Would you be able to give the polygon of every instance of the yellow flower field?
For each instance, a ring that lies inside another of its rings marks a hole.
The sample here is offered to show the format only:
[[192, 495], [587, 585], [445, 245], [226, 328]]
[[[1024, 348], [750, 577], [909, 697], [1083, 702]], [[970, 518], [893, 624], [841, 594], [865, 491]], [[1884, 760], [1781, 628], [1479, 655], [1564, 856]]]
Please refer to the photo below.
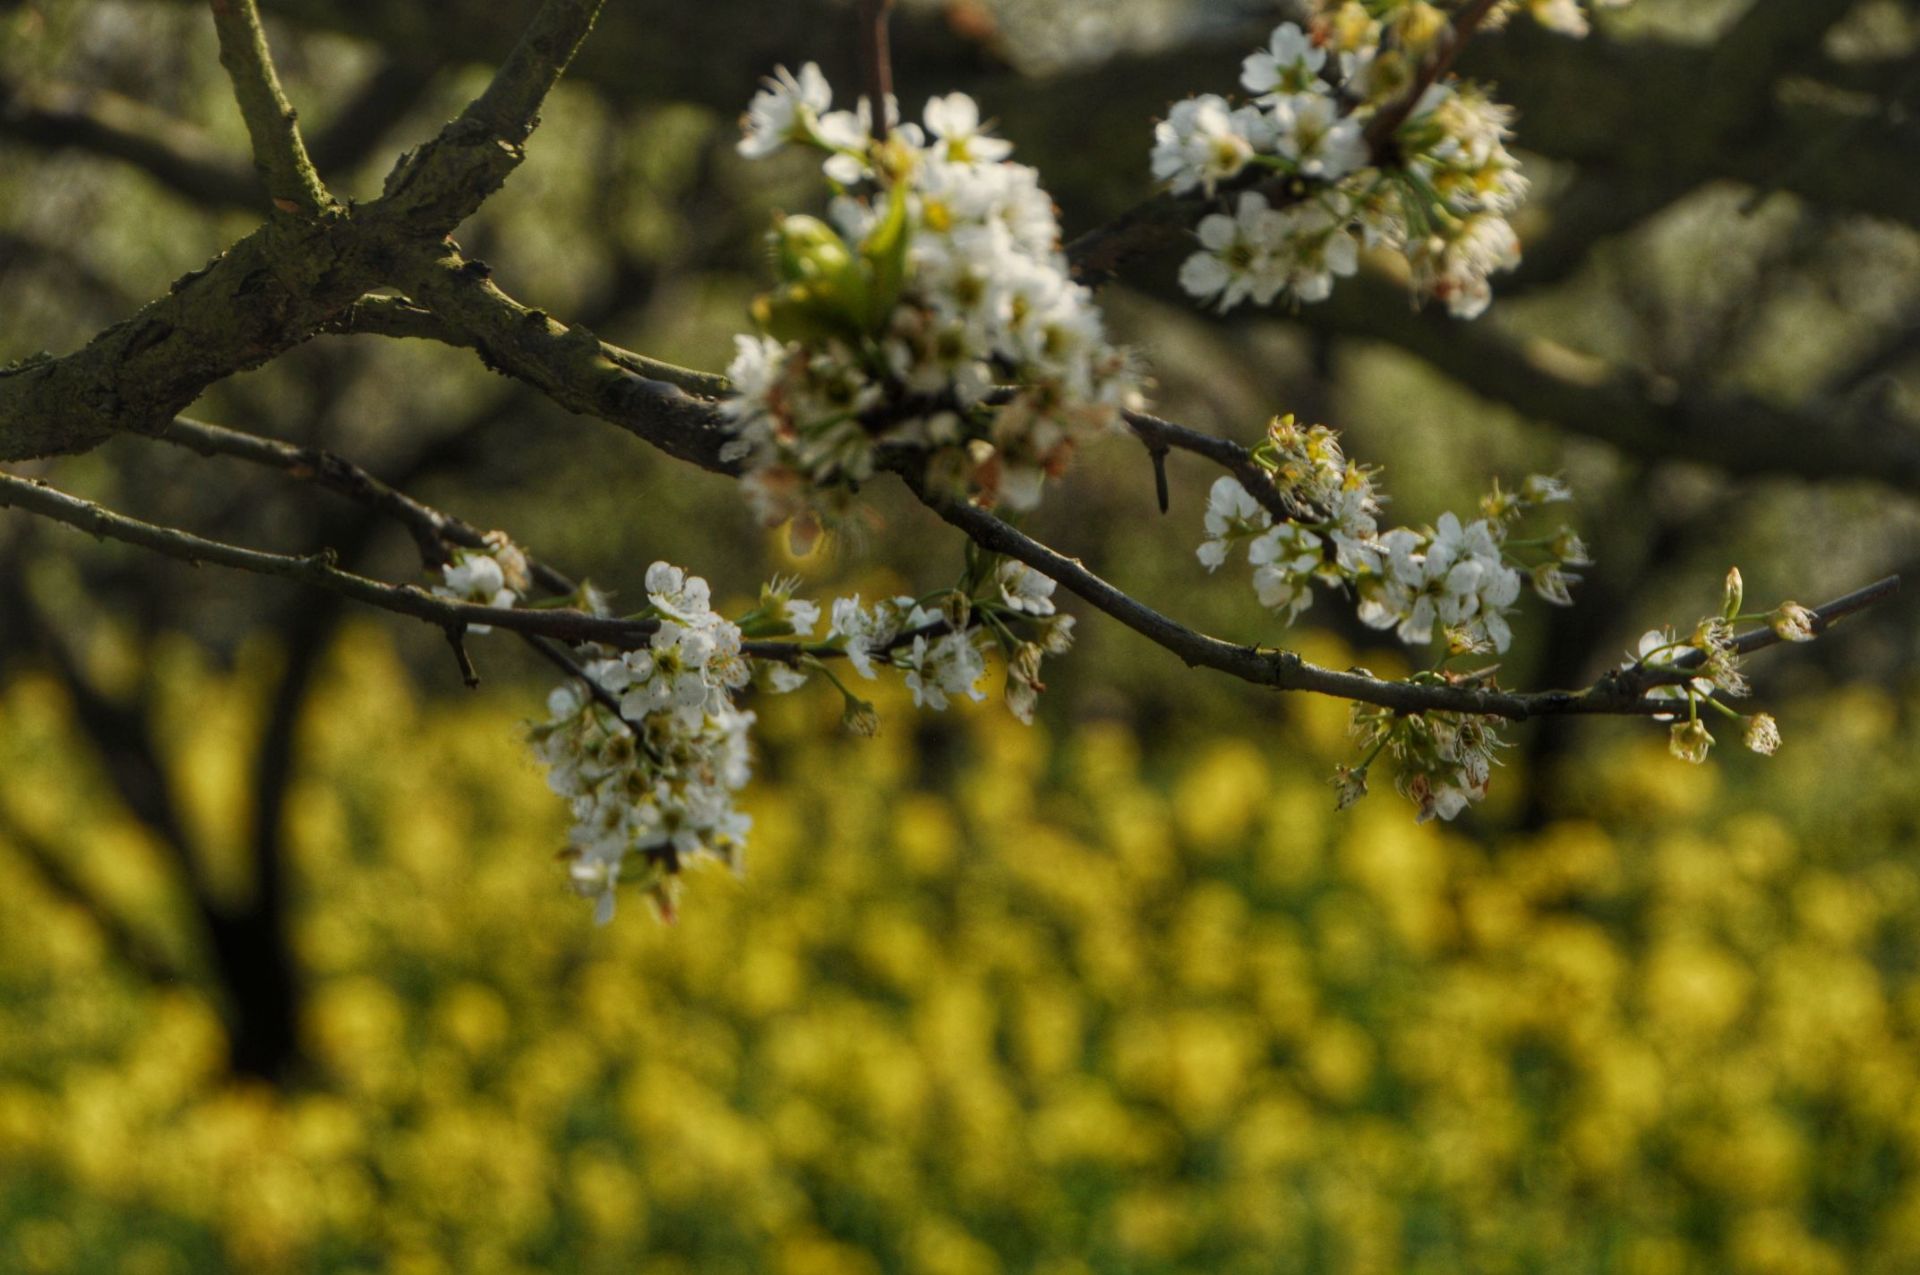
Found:
[[[108, 960], [94, 925], [0, 852], [0, 1271], [39, 1272], [771, 1272], [794, 1275], [1170, 1272], [1893, 1272], [1920, 1269], [1920, 876], [1914, 868], [1917, 746], [1907, 707], [1866, 691], [1781, 708], [1793, 728], [1781, 757], [1700, 770], [1669, 759], [1659, 731], [1626, 732], [1593, 749], [1556, 822], [1489, 847], [1443, 825], [1418, 826], [1388, 787], [1339, 817], [1323, 776], [1341, 752], [1341, 706], [1290, 702], [1282, 724], [1194, 749], [1149, 751], [1112, 721], [1048, 735], [985, 705], [943, 742], [916, 737], [912, 712], [887, 702], [879, 741], [835, 734], [832, 696], [761, 701], [766, 752], [748, 804], [757, 822], [745, 878], [696, 873], [675, 926], [657, 925], [636, 897], [599, 930], [554, 861], [566, 818], [516, 737], [533, 703], [513, 688], [424, 704], [375, 632], [344, 644], [307, 723], [308, 762], [292, 802], [313, 1075], [288, 1093], [224, 1081], [217, 1010], [192, 989], [144, 984]], [[99, 780], [67, 769], [59, 692], [29, 675], [0, 694], [0, 750], [13, 817], [49, 835], [159, 945], [180, 909], [141, 833], [97, 814]], [[250, 725], [222, 710], [221, 677], [180, 667], [177, 745], [195, 816], [221, 845]], [[270, 659], [252, 655], [229, 677], [257, 678]]]

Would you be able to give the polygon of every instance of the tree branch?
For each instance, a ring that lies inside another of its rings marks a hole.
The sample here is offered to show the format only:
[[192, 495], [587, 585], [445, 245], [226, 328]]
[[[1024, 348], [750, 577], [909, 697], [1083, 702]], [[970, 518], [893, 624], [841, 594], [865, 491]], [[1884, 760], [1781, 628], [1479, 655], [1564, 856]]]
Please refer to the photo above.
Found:
[[1129, 411], [1123, 417], [1130, 428], [1156, 456], [1168, 449], [1183, 450], [1210, 460], [1228, 471], [1277, 520], [1290, 520], [1298, 517], [1301, 511], [1290, 506], [1275, 486], [1269, 473], [1254, 463], [1252, 451], [1238, 442], [1197, 430], [1141, 412]]
[[313, 215], [333, 204], [308, 155], [297, 124], [297, 115], [281, 87], [254, 0], [209, 0], [219, 42], [221, 62], [232, 81], [235, 97], [248, 130], [255, 162], [274, 206], [283, 212]]
[[[391, 196], [350, 215], [326, 203], [313, 218], [274, 218], [205, 267], [176, 281], [167, 296], [152, 301], [133, 317], [98, 334], [84, 349], [63, 358], [40, 356], [0, 369], [0, 461], [86, 451], [120, 431], [156, 433], [212, 383], [259, 365], [312, 336], [370, 289], [391, 285], [394, 261], [440, 239], [453, 224], [493, 192], [520, 158], [519, 142], [533, 126], [532, 113], [590, 25], [600, 0], [547, 0], [526, 36], [483, 95], [397, 173]], [[243, 17], [253, 13], [252, 0], [213, 0], [255, 141], [283, 179], [305, 161], [292, 120], [260, 119], [258, 105], [279, 100], [262, 47], [254, 50]], [[471, 146], [476, 128], [493, 138]]]
[[695, 396], [676, 381], [724, 393], [726, 378], [674, 368], [606, 344], [582, 326], [567, 327], [542, 311], [522, 306], [491, 283], [484, 266], [450, 250], [413, 268], [408, 289], [457, 335], [455, 343], [472, 346], [488, 366], [530, 384], [570, 411], [607, 420], [673, 455], [716, 473], [736, 473], [737, 464], [720, 459], [730, 432], [712, 400]]
[[546, 0], [486, 89], [433, 139], [399, 163], [389, 176], [377, 215], [400, 221], [419, 234], [439, 236], [450, 233], [500, 187], [524, 158], [524, 143], [538, 123], [538, 110], [596, 21], [604, 0]]

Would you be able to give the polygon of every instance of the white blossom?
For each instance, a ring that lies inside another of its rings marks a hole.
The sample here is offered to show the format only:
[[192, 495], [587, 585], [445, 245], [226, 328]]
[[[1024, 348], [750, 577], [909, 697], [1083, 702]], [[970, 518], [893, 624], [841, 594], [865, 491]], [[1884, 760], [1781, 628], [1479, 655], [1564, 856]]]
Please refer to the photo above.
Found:
[[[1248, 300], [1258, 304], [1313, 302], [1329, 294], [1337, 278], [1352, 272], [1359, 244], [1404, 255], [1415, 295], [1439, 299], [1455, 317], [1470, 318], [1484, 311], [1491, 298], [1490, 276], [1518, 264], [1519, 244], [1507, 219], [1525, 198], [1529, 186], [1508, 146], [1513, 112], [1474, 86], [1445, 75], [1429, 85], [1388, 137], [1368, 138], [1381, 113], [1396, 110], [1407, 83], [1405, 50], [1379, 57], [1388, 26], [1359, 5], [1322, 6], [1310, 31], [1284, 22], [1242, 63], [1241, 85], [1258, 95], [1253, 105], [1234, 109], [1218, 95], [1202, 94], [1177, 104], [1155, 129], [1150, 158], [1154, 175], [1180, 194], [1197, 189], [1207, 195], [1250, 169], [1278, 168], [1297, 180], [1251, 193], [1281, 193], [1271, 212], [1286, 219], [1230, 226], [1209, 209], [1197, 227], [1209, 254], [1192, 256], [1182, 271], [1182, 285], [1195, 297], [1224, 309]], [[1585, 22], [1573, 0], [1527, 0], [1541, 16], [1567, 29]], [[1292, 216], [1289, 208], [1317, 206], [1320, 213]]]
[[1220, 95], [1207, 94], [1173, 104], [1167, 119], [1156, 125], [1151, 167], [1154, 179], [1168, 182], [1176, 194], [1197, 188], [1210, 195], [1219, 182], [1238, 176], [1256, 151], [1248, 134], [1251, 128], [1260, 127], [1258, 111], [1237, 114]]
[[[442, 568], [442, 583], [433, 587], [433, 594], [448, 599], [501, 609], [512, 608], [529, 588], [529, 567], [524, 553], [500, 532], [488, 534], [486, 549], [462, 547], [454, 550], [450, 560]], [[473, 624], [466, 627], [469, 632], [480, 636], [491, 632], [491, 625]]]
[[1316, 45], [1298, 25], [1288, 22], [1280, 24], [1272, 33], [1268, 47], [1250, 54], [1244, 59], [1240, 81], [1243, 87], [1256, 94], [1299, 94], [1324, 87], [1319, 75], [1327, 60], [1326, 50]]
[[1197, 557], [1211, 572], [1224, 562], [1229, 546], [1232, 542], [1263, 530], [1271, 525], [1271, 516], [1235, 477], [1223, 476], [1215, 480], [1210, 490], [1204, 523], [1208, 539], [1200, 546]]
[[1019, 561], [1008, 559], [1002, 561], [996, 570], [996, 580], [1003, 601], [1012, 610], [1040, 617], [1052, 615], [1056, 609], [1052, 597], [1056, 587], [1056, 581]]
[[1006, 158], [1013, 149], [1011, 143], [982, 133], [978, 106], [970, 96], [958, 92], [931, 98], [926, 105], [923, 116], [927, 131], [936, 141], [932, 150], [948, 163], [996, 163]]
[[897, 661], [906, 672], [905, 681], [916, 706], [942, 710], [948, 708], [950, 696], [963, 695], [976, 701], [986, 698], [976, 684], [986, 671], [983, 656], [969, 634], [947, 633], [931, 640], [919, 634]]
[[1222, 314], [1249, 297], [1259, 304], [1268, 304], [1287, 283], [1289, 265], [1281, 247], [1286, 220], [1258, 192], [1244, 192], [1238, 197], [1233, 215], [1212, 213], [1200, 221], [1197, 232], [1203, 251], [1190, 255], [1179, 272], [1179, 284], [1191, 295], [1204, 300], [1218, 298], [1217, 308]]
[[816, 137], [820, 119], [831, 104], [831, 90], [818, 66], [810, 61], [803, 65], [797, 78], [783, 66], [776, 67], [773, 76], [762, 81], [765, 87], [752, 98], [742, 123], [743, 135], [737, 145], [738, 153], [750, 158], [759, 158], [777, 151], [790, 142], [807, 142]]
[[1331, 182], [1365, 166], [1369, 158], [1361, 123], [1350, 114], [1343, 114], [1337, 101], [1324, 93], [1307, 93], [1282, 96], [1271, 107], [1276, 152], [1293, 161], [1300, 175]]

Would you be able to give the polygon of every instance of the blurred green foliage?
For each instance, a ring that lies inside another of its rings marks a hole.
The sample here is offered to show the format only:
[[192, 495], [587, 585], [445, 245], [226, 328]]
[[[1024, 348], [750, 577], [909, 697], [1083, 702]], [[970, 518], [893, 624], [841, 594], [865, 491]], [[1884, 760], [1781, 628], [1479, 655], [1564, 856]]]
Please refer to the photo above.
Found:
[[[631, 908], [597, 931], [552, 860], [564, 817], [517, 742], [523, 695], [424, 702], [380, 629], [350, 630], [309, 710], [291, 828], [313, 1076], [287, 1093], [225, 1080], [216, 1012], [199, 994], [137, 984], [104, 951], [95, 926], [0, 854], [0, 1269], [23, 1272], [364, 1271], [927, 1272], [1616, 1271], [1893, 1272], [1919, 1265], [1920, 879], [1912, 862], [1920, 741], [1906, 704], [1878, 690], [1841, 690], [1783, 712], [1796, 726], [1779, 758], [1698, 770], [1666, 757], [1658, 732], [1627, 732], [1583, 754], [1553, 823], [1485, 841], [1413, 822], [1390, 792], [1335, 817], [1324, 769], [1344, 752], [1344, 706], [1303, 697], [1260, 733], [1176, 752], [1144, 746], [1112, 720], [1028, 730], [991, 704], [970, 713], [943, 757], [915, 748], [907, 706], [889, 701], [882, 740], [836, 736], [831, 695], [766, 700], [749, 873], [696, 875], [674, 928]], [[159, 940], [176, 904], [152, 846], [97, 796], [55, 682], [24, 673], [0, 692], [0, 758], [17, 818], [72, 851], [78, 871]], [[263, 646], [216, 672], [184, 642], [165, 656], [171, 765], [208, 846], [239, 846], [250, 693], [276, 662]]]

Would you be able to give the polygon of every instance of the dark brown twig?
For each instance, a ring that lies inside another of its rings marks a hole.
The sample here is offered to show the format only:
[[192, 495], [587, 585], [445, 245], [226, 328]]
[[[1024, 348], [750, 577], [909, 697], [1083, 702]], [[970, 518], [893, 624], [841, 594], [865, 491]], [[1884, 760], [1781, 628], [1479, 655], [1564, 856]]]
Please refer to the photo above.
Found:
[[885, 141], [890, 125], [887, 106], [893, 95], [890, 43], [888, 33], [888, 22], [893, 0], [860, 0], [861, 58], [868, 99], [873, 113], [872, 133], [876, 141]]

